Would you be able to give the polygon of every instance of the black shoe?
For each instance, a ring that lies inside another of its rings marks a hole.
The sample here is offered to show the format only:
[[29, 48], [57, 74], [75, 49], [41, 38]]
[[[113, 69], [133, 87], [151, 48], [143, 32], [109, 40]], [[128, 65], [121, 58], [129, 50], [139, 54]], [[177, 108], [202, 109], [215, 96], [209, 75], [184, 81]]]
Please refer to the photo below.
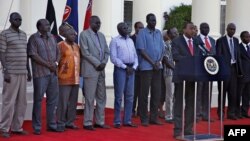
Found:
[[83, 126], [83, 128], [87, 130], [94, 131], [96, 129], [91, 125], [87, 125], [89, 126]]
[[151, 121], [148, 123], [152, 124], [157, 125], [163, 125], [163, 123], [159, 121]]
[[10, 133], [8, 132], [2, 132], [1, 135], [3, 138], [10, 138]]
[[120, 124], [116, 124], [115, 123], [114, 128], [120, 129], [121, 127], [121, 125]]
[[50, 132], [63, 132], [65, 130], [63, 129], [58, 129], [48, 128], [47, 131]]
[[175, 121], [172, 119], [168, 119], [164, 121], [167, 123], [173, 123]]
[[[207, 118], [202, 118], [202, 121], [209, 121], [209, 119]], [[210, 118], [210, 122], [214, 122], [214, 119]]]
[[250, 116], [248, 115], [242, 115], [243, 118], [250, 118]]
[[22, 135], [28, 135], [28, 132], [24, 130], [22, 131], [12, 131], [13, 134]]
[[110, 129], [110, 126], [103, 124], [105, 125], [94, 124], [95, 129], [96, 128], [109, 129]]
[[227, 118], [231, 120], [237, 120], [237, 117], [235, 116], [228, 116]]
[[127, 124], [125, 124], [122, 126], [135, 128], [139, 127], [135, 124], [131, 123]]
[[75, 125], [66, 125], [65, 128], [76, 130], [80, 128], [79, 127]]
[[142, 122], [141, 125], [145, 127], [148, 127], [149, 125], [149, 123], [147, 122]]
[[41, 135], [41, 134], [40, 130], [36, 130], [32, 133], [36, 135]]
[[185, 130], [184, 135], [194, 135], [193, 131], [186, 131]]

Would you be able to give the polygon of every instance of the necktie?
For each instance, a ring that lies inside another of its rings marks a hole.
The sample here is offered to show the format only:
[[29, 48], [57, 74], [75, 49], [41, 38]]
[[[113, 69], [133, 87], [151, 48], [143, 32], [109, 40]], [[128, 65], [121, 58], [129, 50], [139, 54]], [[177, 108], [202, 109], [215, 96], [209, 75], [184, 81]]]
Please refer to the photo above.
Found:
[[190, 52], [192, 56], [194, 55], [193, 51], [192, 40], [190, 38], [188, 41], [188, 47]]
[[231, 58], [234, 62], [235, 61], [234, 48], [233, 41], [231, 37], [230, 39], [230, 48]]
[[246, 44], [248, 56], [250, 57], [250, 47], [247, 45]]
[[101, 46], [99, 37], [97, 33], [95, 34], [97, 39], [97, 44], [99, 45], [100, 55], [100, 60], [102, 60], [103, 56], [102, 46], [101, 48]]
[[205, 37], [205, 43], [206, 47], [208, 50], [209, 52], [211, 50], [211, 46], [210, 45], [207, 37]]

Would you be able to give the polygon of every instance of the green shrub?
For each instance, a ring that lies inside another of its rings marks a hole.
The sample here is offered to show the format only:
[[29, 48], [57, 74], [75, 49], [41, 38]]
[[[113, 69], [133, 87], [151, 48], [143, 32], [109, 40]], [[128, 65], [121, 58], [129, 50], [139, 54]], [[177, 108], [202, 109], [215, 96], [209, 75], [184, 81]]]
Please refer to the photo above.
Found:
[[170, 9], [168, 22], [165, 22], [165, 26], [164, 29], [167, 29], [172, 27], [176, 27], [178, 29], [179, 33], [182, 33], [182, 29], [185, 22], [187, 21], [191, 21], [191, 5], [184, 5], [183, 2], [180, 6], [176, 6], [176, 7]]

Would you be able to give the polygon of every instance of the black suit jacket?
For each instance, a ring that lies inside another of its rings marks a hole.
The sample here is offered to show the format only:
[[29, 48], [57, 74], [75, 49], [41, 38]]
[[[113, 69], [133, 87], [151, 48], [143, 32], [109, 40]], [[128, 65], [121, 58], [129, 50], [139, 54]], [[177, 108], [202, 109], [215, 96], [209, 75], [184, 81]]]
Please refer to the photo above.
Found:
[[[224, 60], [227, 66], [228, 64], [230, 69], [231, 67], [230, 68], [231, 64], [231, 55], [230, 51], [229, 46], [226, 35], [220, 38], [216, 41], [216, 55], [220, 56], [224, 56], [223, 57]], [[239, 46], [239, 40], [237, 38], [233, 37], [234, 47], [234, 51], [236, 52], [234, 52], [236, 60], [236, 64], [237, 68], [236, 66], [237, 73], [239, 76], [242, 75], [241, 62], [241, 60], [239, 58], [240, 53]]]
[[239, 79], [239, 81], [244, 83], [245, 82], [250, 82], [250, 57], [247, 52], [243, 44], [242, 43], [239, 45], [240, 55], [239, 59], [241, 60], [241, 64], [243, 77]]
[[133, 40], [135, 46], [136, 44], [136, 35], [134, 33], [133, 35], [129, 37]]
[[[173, 58], [175, 62], [175, 64], [178, 64], [179, 62], [180, 61], [186, 57], [190, 57], [192, 56], [189, 50], [188, 45], [185, 40], [184, 36], [180, 36], [176, 38], [172, 41], [172, 50]], [[197, 39], [195, 38], [193, 38], [193, 44], [194, 52], [194, 56], [201, 56], [202, 54], [202, 52], [198, 46], [199, 45]], [[178, 76], [179, 68], [177, 67], [176, 66], [173, 72], [173, 82], [182, 82], [182, 81]], [[189, 65], [190, 64], [187, 64], [187, 68]]]

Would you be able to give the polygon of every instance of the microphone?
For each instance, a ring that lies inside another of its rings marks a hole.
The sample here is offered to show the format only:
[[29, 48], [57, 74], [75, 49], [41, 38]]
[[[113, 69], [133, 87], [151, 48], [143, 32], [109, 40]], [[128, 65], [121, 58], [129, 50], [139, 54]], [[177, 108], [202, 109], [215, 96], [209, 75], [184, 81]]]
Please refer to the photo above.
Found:
[[198, 42], [200, 41], [195, 40], [195, 43], [199, 48], [202, 52], [203, 56], [205, 56], [209, 55], [209, 52], [205, 47], [203, 42]]

